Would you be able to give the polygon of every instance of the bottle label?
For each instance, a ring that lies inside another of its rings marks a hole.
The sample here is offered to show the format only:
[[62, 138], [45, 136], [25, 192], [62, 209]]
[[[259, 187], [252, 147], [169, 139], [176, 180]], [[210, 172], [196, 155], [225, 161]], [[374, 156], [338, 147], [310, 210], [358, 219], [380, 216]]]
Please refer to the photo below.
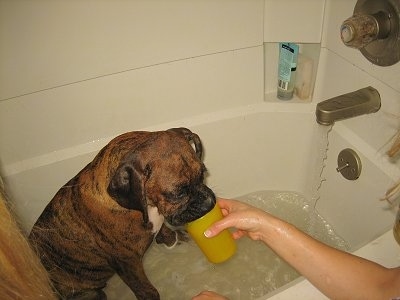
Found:
[[279, 46], [280, 46], [278, 76], [278, 87], [284, 90], [288, 90], [289, 83], [292, 76], [292, 72], [296, 71], [297, 63], [298, 45], [289, 43], [280, 43]]
[[290, 78], [289, 81], [285, 81], [281, 79], [279, 79], [278, 82], [278, 87], [284, 90], [288, 90], [288, 89]]

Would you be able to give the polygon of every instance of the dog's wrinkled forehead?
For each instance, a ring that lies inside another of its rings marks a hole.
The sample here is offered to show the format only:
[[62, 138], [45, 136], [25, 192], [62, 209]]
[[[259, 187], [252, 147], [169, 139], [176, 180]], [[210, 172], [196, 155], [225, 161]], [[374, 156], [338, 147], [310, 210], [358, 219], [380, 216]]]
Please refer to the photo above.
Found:
[[170, 180], [177, 176], [184, 177], [202, 172], [204, 167], [194, 148], [188, 139], [178, 133], [171, 131], [163, 131], [159, 132], [150, 132], [139, 141], [135, 141], [135, 145], [125, 148], [126, 153], [121, 161], [124, 163], [134, 162], [138, 169], [142, 171], [146, 169], [150, 170], [152, 175], [163, 177], [169, 177]]
[[202, 163], [197, 156], [195, 151], [189, 141], [179, 135], [169, 132], [165, 132], [153, 140], [151, 144], [141, 150], [142, 151], [141, 156], [150, 166], [153, 174], [171, 179], [176, 176], [183, 178], [190, 177], [201, 172], [203, 167]]
[[142, 144], [142, 146], [137, 149], [138, 154], [140, 154], [141, 158], [148, 161], [157, 160], [161, 161], [166, 160], [172, 160], [178, 156], [184, 157], [186, 159], [198, 160], [194, 149], [188, 140], [184, 137], [180, 135], [173, 132], [155, 132], [154, 134], [149, 136], [148, 142]]

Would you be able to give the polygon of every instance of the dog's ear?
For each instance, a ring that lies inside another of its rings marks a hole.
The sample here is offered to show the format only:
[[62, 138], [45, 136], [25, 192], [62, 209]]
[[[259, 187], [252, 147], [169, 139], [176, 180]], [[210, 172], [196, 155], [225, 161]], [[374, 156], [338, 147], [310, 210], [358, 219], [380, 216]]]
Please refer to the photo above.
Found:
[[145, 184], [151, 173], [151, 168], [147, 165], [142, 171], [130, 162], [123, 162], [117, 169], [111, 179], [107, 189], [110, 196], [114, 198], [117, 203], [123, 207], [129, 209], [137, 210], [142, 212], [144, 224], [148, 224], [149, 220], [147, 209], [147, 203], [145, 189]]
[[201, 161], [203, 152], [203, 147], [200, 139], [198, 135], [190, 131], [189, 129], [181, 127], [182, 128], [172, 128], [167, 131], [173, 131], [178, 133], [182, 135], [187, 139], [189, 143], [193, 142], [195, 149], [196, 154], [199, 158]]

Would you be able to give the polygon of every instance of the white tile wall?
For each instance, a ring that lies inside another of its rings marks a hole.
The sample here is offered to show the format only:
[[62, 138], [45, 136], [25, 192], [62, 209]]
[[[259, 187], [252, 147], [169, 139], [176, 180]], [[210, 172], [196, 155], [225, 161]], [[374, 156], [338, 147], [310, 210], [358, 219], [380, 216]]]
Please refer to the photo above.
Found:
[[263, 0], [220, 0], [216, 1], [176, 0], [164, 1], [160, 0], [148, 1], [143, 0], [127, 1], [122, 0], [110, 1], [104, 0], [54, 1], [39, 0], [35, 1], [0, 1], [0, 37], [1, 45], [0, 66], [0, 100], [36, 91], [106, 75], [171, 61], [257, 45], [261, 45], [263, 38]]
[[346, 59], [323, 47], [321, 54], [321, 67], [319, 70], [320, 76], [317, 84], [319, 88], [316, 92], [315, 98], [323, 100], [360, 89], [367, 86], [371, 86], [377, 89], [380, 93], [382, 104], [380, 111], [373, 114], [361, 116], [339, 122], [346, 124], [350, 128], [358, 135], [378, 151], [387, 148], [383, 147], [390, 138], [394, 135], [400, 124], [400, 118], [396, 118], [396, 114], [400, 117], [400, 93], [388, 86], [380, 80], [353, 64], [349, 63]]
[[280, 42], [285, 41], [303, 43], [320, 43], [323, 20], [323, 16], [325, 4], [325, 0], [269, 0], [265, 0], [265, 8], [264, 13], [265, 17], [264, 22], [264, 42]]
[[[337, 224], [337, 231], [346, 239], [350, 239], [350, 235], [361, 240], [367, 232], [376, 236], [382, 233], [382, 229], [373, 228], [373, 225], [381, 221], [386, 222], [388, 229], [394, 221], [394, 216], [383, 202], [378, 201], [386, 191], [400, 176], [399, 167], [400, 163], [398, 159], [389, 160], [385, 153], [390, 145], [389, 140], [397, 131], [400, 127], [400, 83], [399, 79], [400, 63], [387, 67], [376, 66], [369, 62], [358, 50], [346, 47], [341, 41], [339, 30], [343, 21], [352, 15], [356, 0], [327, 0], [323, 31], [321, 55], [314, 98], [320, 101], [365, 87], [370, 85], [377, 89], [381, 96], [382, 106], [379, 112], [338, 122], [333, 128], [330, 138], [330, 147], [328, 154], [327, 166], [322, 175], [330, 179], [323, 183], [321, 190], [321, 197], [316, 208], [324, 215], [329, 216], [328, 221]], [[360, 178], [354, 182], [344, 180], [335, 174], [336, 160], [338, 153], [347, 146], [359, 153], [364, 164]], [[368, 186], [379, 187], [375, 192], [364, 194]], [[343, 143], [342, 137], [344, 133], [349, 136], [347, 143]], [[348, 221], [353, 224], [351, 228], [341, 226]], [[391, 179], [381, 175], [382, 169]], [[353, 191], [350, 193], [340, 193], [343, 191]]]
[[[369, 85], [376, 87], [382, 95], [382, 112], [341, 122], [379, 153], [380, 145], [398, 128], [398, 123], [383, 113], [400, 114], [400, 83], [396, 76], [400, 70], [400, 64], [385, 68], [373, 66], [356, 50], [348, 48], [341, 43], [338, 30], [341, 22], [352, 14], [355, 0], [250, 0], [221, 0], [125, 1], [85, 0], [69, 2], [38, 0], [34, 2], [24, 1], [0, 1], [0, 118], [0, 166], [3, 172], [13, 165], [51, 152], [119, 134], [123, 132], [211, 112], [263, 102], [264, 86], [264, 65], [263, 42], [271, 44], [285, 40], [301, 43], [322, 43], [322, 47], [314, 96], [315, 101], [319, 101]], [[268, 69], [276, 71], [276, 63], [269, 60], [265, 63]], [[24, 183], [29, 182], [29, 169], [26, 174]]]
[[352, 15], [356, 0], [327, 0], [326, 11], [323, 33], [320, 67], [318, 71], [317, 88], [314, 95], [319, 101], [356, 90], [370, 85], [377, 89], [380, 93], [382, 102], [381, 110], [377, 113], [342, 121], [349, 128], [379, 152], [385, 149], [385, 144], [400, 126], [400, 82], [399, 78], [400, 70], [400, 63], [387, 67], [376, 66], [369, 62], [358, 50], [347, 47], [341, 42], [339, 31], [340, 26], [344, 20]]
[[327, 12], [324, 23], [322, 46], [327, 48], [336, 54], [342, 57], [350, 63], [353, 64], [359, 68], [361, 72], [366, 72], [384, 84], [400, 92], [400, 81], [399, 77], [400, 71], [400, 63], [387, 67], [376, 66], [371, 63], [363, 56], [359, 50], [354, 49], [347, 47], [341, 42], [339, 29], [343, 21], [349, 17], [352, 16], [356, 0], [327, 0]]
[[260, 46], [239, 51], [232, 51], [180, 61], [99, 78], [95, 80], [85, 81], [0, 102], [0, 157], [4, 165], [45, 153], [88, 142], [104, 137], [113, 136], [119, 133], [181, 118], [234, 106], [244, 105], [263, 101], [263, 67], [261, 63], [264, 49]]
[[128, 131], [203, 113], [263, 101], [263, 0], [237, 0], [199, 1], [195, 0], [151, 1], [107, 1], [103, 0], [61, 1], [0, 1], [0, 8], [0, 125], [0, 166], [5, 166], [53, 151]]

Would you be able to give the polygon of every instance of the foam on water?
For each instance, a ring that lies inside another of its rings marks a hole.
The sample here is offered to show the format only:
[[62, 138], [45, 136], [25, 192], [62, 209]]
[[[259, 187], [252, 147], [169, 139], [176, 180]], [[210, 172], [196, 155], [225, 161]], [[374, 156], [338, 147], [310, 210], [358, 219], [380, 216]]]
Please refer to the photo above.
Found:
[[[234, 257], [225, 263], [216, 265], [209, 263], [193, 242], [183, 243], [171, 250], [167, 249], [162, 245], [153, 244], [146, 254], [144, 260], [144, 266], [149, 279], [158, 290], [163, 300], [189, 299], [203, 290], [214, 290], [232, 300], [239, 299], [256, 299], [282, 286], [300, 276], [298, 273], [281, 259], [263, 243], [252, 241], [247, 238], [243, 238], [238, 241], [238, 250]], [[343, 250], [348, 249], [345, 241], [336, 235], [332, 227], [318, 214], [314, 210], [312, 206], [302, 195], [292, 192], [261, 191], [248, 194], [237, 199], [263, 209], [293, 224], [300, 229], [327, 244]], [[132, 293], [118, 278], [114, 276], [106, 290], [109, 299], [132, 299]]]

